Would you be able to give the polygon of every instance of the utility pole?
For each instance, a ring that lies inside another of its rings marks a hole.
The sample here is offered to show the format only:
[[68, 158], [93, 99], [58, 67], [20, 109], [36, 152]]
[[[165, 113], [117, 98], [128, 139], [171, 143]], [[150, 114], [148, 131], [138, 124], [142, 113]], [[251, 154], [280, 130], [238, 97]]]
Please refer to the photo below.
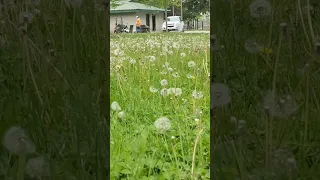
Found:
[[174, 16], [175, 16], [175, 12], [174, 9], [175, 11], [174, 5], [172, 5], [173, 15]]
[[[176, 3], [173, 3], [172, 6], [172, 16], [175, 16], [175, 5], [174, 4]], [[175, 0], [172, 0], [172, 2], [175, 2]]]
[[181, 14], [180, 14], [182, 21], [183, 19], [183, 6], [182, 8], [183, 4], [183, 0], [180, 1], [181, 5]]
[[168, 28], [167, 24], [168, 26], [167, 21], [167, 0], [164, 0], [165, 8], [165, 14], [166, 28], [166, 32], [168, 32]]

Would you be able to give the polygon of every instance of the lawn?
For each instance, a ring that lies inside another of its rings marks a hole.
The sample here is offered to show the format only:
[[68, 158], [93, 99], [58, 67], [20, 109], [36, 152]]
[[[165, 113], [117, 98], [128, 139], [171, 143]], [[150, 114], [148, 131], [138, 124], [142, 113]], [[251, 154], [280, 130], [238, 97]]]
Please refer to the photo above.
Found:
[[154, 34], [128, 34], [111, 36], [111, 69], [110, 73], [111, 87], [110, 91], [111, 97], [111, 145], [111, 179], [153, 179], [157, 180], [166, 179], [209, 179], [210, 146], [209, 97], [209, 34], [156, 33]]
[[234, 179], [256, 180], [268, 179], [277, 180], [293, 180], [319, 179], [320, 158], [319, 154], [320, 144], [319, 94], [320, 90], [319, 67], [320, 57], [319, 51], [320, 47], [318, 35], [319, 31], [319, 6], [318, 1], [291, 1], [243, 0], [245, 1], [215, 1], [211, 10], [212, 26], [214, 33], [211, 37], [213, 55], [213, 75], [214, 80], [212, 100], [213, 104], [214, 132], [211, 143], [213, 143], [213, 179], [236, 180]]

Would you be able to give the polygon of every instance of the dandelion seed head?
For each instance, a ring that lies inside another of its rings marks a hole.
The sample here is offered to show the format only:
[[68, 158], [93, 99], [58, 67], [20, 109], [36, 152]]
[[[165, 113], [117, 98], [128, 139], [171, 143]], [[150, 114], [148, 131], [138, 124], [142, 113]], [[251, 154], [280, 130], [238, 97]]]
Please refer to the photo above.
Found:
[[282, 28], [287, 26], [287, 23], [283, 22], [282, 23], [281, 22], [279, 26], [282, 27]]
[[124, 119], [126, 116], [125, 112], [124, 111], [120, 111], [118, 114], [118, 116], [120, 119]]
[[250, 5], [249, 7], [251, 16], [255, 18], [259, 18], [261, 17], [268, 16], [271, 12], [272, 7], [269, 1], [265, 0], [254, 0]]
[[196, 65], [197, 64], [193, 61], [189, 61], [188, 63], [188, 67], [191, 68], [195, 67]]
[[111, 108], [112, 110], [117, 111], [121, 111], [121, 108], [118, 102], [114, 101], [113, 103], [112, 101]]
[[245, 127], [246, 125], [246, 121], [244, 120], [239, 120], [238, 123], [238, 129], [241, 129]]
[[190, 79], [194, 79], [196, 77], [191, 74], [187, 74], [187, 78]]
[[26, 165], [25, 171], [27, 175], [31, 178], [42, 179], [50, 176], [50, 168], [49, 164], [48, 164], [43, 156], [41, 156], [34, 158], [30, 158], [28, 161]]
[[20, 12], [19, 17], [19, 23], [21, 24], [28, 23], [28, 24], [32, 23], [33, 18], [33, 14], [29, 12]]
[[155, 56], [150, 56], [150, 62], [154, 62], [156, 60]]
[[311, 5], [307, 5], [305, 6], [304, 6], [302, 10], [305, 17], [309, 16], [308, 15], [309, 12], [311, 16], [312, 15], [314, 14], [314, 9]]
[[258, 53], [261, 49], [261, 45], [259, 45], [256, 41], [252, 39], [249, 39], [245, 41], [244, 46], [247, 52], [252, 53]]
[[33, 11], [35, 15], [38, 15], [42, 12], [38, 9], [33, 9]]
[[156, 87], [151, 86], [149, 89], [149, 90], [151, 93], [155, 93], [158, 92], [158, 89], [154, 88]]
[[166, 71], [162, 71], [161, 70], [160, 74], [164, 75], [168, 73]]
[[197, 108], [195, 112], [197, 115], [202, 115], [203, 113], [203, 112], [201, 108]]
[[291, 98], [287, 99], [288, 95], [287, 96], [286, 98], [282, 98], [280, 97], [275, 93], [274, 98], [272, 92], [273, 91], [268, 90], [268, 91], [264, 98], [264, 107], [269, 107], [268, 111], [268, 115], [272, 116], [273, 117], [280, 117], [278, 118], [288, 117], [293, 115], [297, 112], [298, 108], [298, 106], [295, 100]]
[[170, 89], [164, 88], [160, 90], [160, 95], [164, 97], [169, 95], [170, 93]]
[[131, 64], [136, 64], [136, 60], [131, 58], [129, 62]]
[[174, 72], [173, 74], [172, 72], [172, 76], [176, 78], [179, 78], [180, 76], [178, 72]]
[[155, 128], [162, 132], [168, 131], [171, 127], [171, 123], [169, 119], [166, 117], [161, 117], [157, 119], [154, 123]]
[[170, 88], [170, 93], [175, 95], [176, 96], [181, 96], [182, 94], [182, 89], [180, 88]]
[[231, 100], [230, 93], [229, 95], [229, 90], [228, 86], [227, 86], [223, 84], [217, 83], [213, 83], [211, 86], [211, 106], [212, 108], [217, 107], [219, 107], [227, 105]]
[[170, 72], [174, 71], [174, 69], [170, 67], [166, 70], [168, 70]]
[[165, 86], [168, 85], [168, 81], [165, 79], [164, 79], [160, 81], [161, 86]]
[[117, 56], [118, 55], [120, 54], [120, 49], [115, 49], [113, 52], [113, 54]]
[[173, 46], [173, 48], [178, 49], [180, 48], [180, 45], [178, 43], [174, 43]]
[[278, 149], [273, 153], [272, 162], [272, 166], [278, 170], [284, 172], [284, 173], [291, 172], [296, 169], [297, 169], [297, 163], [292, 153], [285, 149]]
[[194, 90], [192, 93], [192, 97], [195, 99], [199, 99], [203, 98], [203, 93], [200, 91]]
[[36, 149], [33, 143], [30, 139], [26, 134], [24, 130], [20, 127], [12, 127], [4, 134], [3, 141], [3, 146], [10, 152], [14, 154], [21, 155], [29, 154], [37, 152], [36, 151]]
[[231, 122], [235, 124], [236, 122], [237, 124], [237, 121], [236, 117], [231, 117]]

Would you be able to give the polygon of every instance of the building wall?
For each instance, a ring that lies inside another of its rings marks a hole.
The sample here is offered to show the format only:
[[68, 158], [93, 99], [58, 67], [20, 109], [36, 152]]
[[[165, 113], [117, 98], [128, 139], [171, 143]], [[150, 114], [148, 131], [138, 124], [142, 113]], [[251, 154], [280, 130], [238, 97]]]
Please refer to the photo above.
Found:
[[[116, 21], [117, 18], [117, 24], [121, 23], [121, 16], [123, 24], [128, 26], [129, 27], [131, 26], [129, 25], [134, 25], [134, 32], [135, 30], [136, 16], [139, 16], [141, 20], [141, 24], [144, 25], [146, 25], [146, 14], [150, 14], [150, 28], [151, 32], [153, 28], [152, 20], [152, 13], [145, 12], [138, 12], [134, 13], [124, 13], [110, 14], [110, 32], [113, 33]], [[156, 28], [156, 32], [162, 31], [162, 29], [163, 19], [164, 17], [162, 12], [158, 12], [156, 13], [154, 12], [153, 14], [155, 14]]]

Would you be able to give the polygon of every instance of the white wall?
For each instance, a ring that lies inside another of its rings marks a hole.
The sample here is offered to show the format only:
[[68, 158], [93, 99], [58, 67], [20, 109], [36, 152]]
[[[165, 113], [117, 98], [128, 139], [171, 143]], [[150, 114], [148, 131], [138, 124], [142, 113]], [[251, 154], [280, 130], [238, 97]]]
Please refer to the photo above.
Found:
[[162, 31], [162, 26], [164, 19], [164, 13], [162, 12], [160, 12], [156, 14], [156, 31]]
[[122, 18], [123, 24], [128, 25], [129, 28], [130, 25], [134, 25], [135, 27], [136, 19], [136, 13], [128, 13], [122, 14], [119, 13], [115, 14], [110, 14], [110, 32], [113, 33], [115, 27], [116, 19], [117, 17], [117, 22], [118, 24], [121, 23], [121, 16]]
[[[139, 16], [141, 20], [141, 24], [144, 25], [146, 25], [146, 14], [150, 14], [150, 29], [152, 32], [152, 13], [140, 12], [136, 12], [138, 13], [125, 13], [119, 14], [121, 13], [114, 14], [110, 14], [110, 32], [113, 33], [116, 21], [116, 16], [117, 18], [118, 24], [121, 23], [121, 16], [122, 18], [123, 24], [128, 25], [129, 28], [131, 26], [129, 25], [134, 25], [134, 32], [135, 30], [136, 16]], [[157, 13], [153, 13], [156, 15], [156, 31], [162, 31], [163, 17], [163, 13], [161, 12]]]

